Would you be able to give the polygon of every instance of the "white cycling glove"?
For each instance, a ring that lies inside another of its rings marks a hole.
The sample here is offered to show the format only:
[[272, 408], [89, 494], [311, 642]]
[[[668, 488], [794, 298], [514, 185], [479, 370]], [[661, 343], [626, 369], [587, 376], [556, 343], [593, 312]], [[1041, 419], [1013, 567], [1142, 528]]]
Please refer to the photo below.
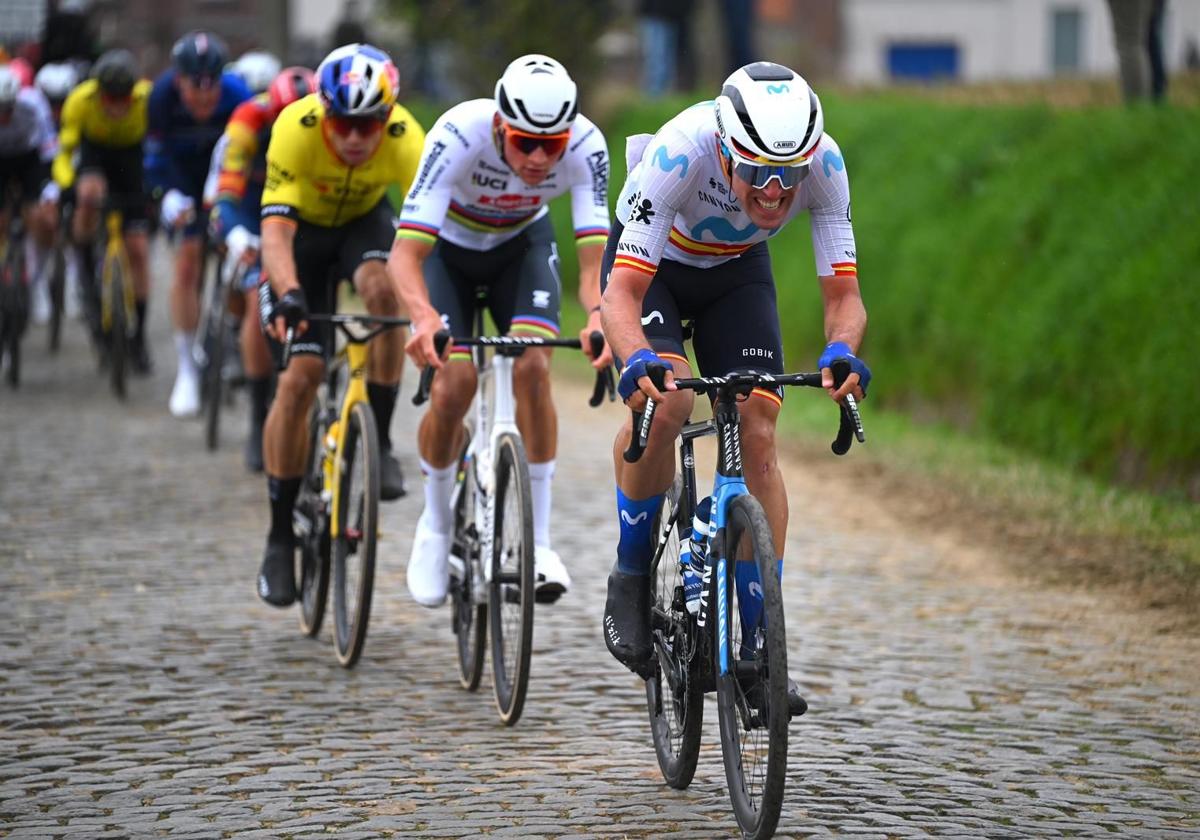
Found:
[[163, 223], [166, 227], [173, 228], [182, 220], [186, 222], [194, 211], [195, 202], [193, 198], [184, 194], [178, 190], [171, 189], [164, 195], [161, 205], [161, 216]]
[[55, 203], [59, 200], [61, 193], [60, 187], [54, 180], [50, 180], [44, 186], [40, 195], [40, 201], [43, 203]]
[[226, 235], [225, 240], [229, 261], [233, 264], [239, 263], [248, 249], [260, 250], [261, 241], [260, 236], [250, 233], [247, 228], [241, 225], [237, 225]]

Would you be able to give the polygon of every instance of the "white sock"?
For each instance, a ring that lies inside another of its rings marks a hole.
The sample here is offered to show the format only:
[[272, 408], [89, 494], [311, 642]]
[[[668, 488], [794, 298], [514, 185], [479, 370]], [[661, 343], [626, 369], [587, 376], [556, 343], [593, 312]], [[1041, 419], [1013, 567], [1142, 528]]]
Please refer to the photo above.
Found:
[[174, 335], [178, 359], [178, 371], [181, 375], [185, 369], [194, 376], [196, 372], [194, 362], [191, 354], [191, 350], [194, 339], [194, 334], [177, 331]]
[[450, 499], [452, 494], [457, 471], [457, 463], [443, 468], [436, 468], [419, 458], [420, 467], [424, 475], [425, 509], [422, 515], [431, 529], [441, 534], [448, 534], [452, 526], [452, 516], [450, 508]]
[[527, 464], [531, 481], [532, 505], [535, 546], [549, 547], [550, 543], [549, 531], [552, 499], [551, 483], [556, 463], [553, 459], [547, 462]]

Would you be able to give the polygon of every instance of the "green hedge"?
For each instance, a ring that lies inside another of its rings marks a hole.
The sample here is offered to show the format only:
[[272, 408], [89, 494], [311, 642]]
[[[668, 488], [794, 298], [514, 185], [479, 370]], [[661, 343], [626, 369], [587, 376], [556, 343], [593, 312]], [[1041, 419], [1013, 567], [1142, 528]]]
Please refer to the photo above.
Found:
[[[826, 127], [841, 145], [850, 175], [860, 277], [871, 323], [863, 354], [873, 368], [872, 403], [951, 420], [980, 434], [1028, 449], [1101, 476], [1179, 487], [1200, 477], [1200, 382], [1195, 365], [1200, 327], [1200, 114], [1187, 108], [1052, 110], [1041, 107], [964, 107], [886, 96], [827, 97]], [[824, 341], [808, 226], [801, 220], [771, 244], [790, 369], [811, 368]], [[691, 101], [680, 100], [624, 107], [604, 126], [613, 155], [612, 202], [624, 178], [624, 136], [654, 130]], [[575, 266], [568, 206], [561, 199], [554, 208], [566, 287], [574, 290]], [[568, 305], [564, 325], [577, 325], [582, 315]]]

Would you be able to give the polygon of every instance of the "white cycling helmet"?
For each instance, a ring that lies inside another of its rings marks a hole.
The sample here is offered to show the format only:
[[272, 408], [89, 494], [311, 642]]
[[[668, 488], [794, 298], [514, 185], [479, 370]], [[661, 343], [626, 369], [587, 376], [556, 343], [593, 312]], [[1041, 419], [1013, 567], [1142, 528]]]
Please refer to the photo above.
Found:
[[7, 107], [12, 107], [16, 100], [22, 87], [21, 81], [17, 75], [6, 65], [0, 65], [0, 106]]
[[280, 72], [282, 67], [280, 60], [270, 53], [263, 51], [249, 51], [241, 56], [234, 62], [232, 70], [244, 80], [253, 93], [259, 93], [265, 91]]
[[37, 73], [35, 79], [35, 85], [50, 102], [62, 102], [78, 83], [78, 76], [73, 66], [65, 63], [51, 63], [43, 66]]
[[823, 135], [823, 113], [819, 99], [802, 77], [786, 67], [770, 62], [756, 62], [738, 69], [726, 79], [715, 106], [718, 131], [721, 141], [735, 159], [757, 165], [797, 166], [805, 164]]
[[569, 130], [578, 112], [577, 87], [563, 66], [554, 59], [538, 54], [528, 54], [510, 63], [496, 85], [495, 92], [496, 106], [503, 120], [516, 129], [534, 134], [559, 134]]

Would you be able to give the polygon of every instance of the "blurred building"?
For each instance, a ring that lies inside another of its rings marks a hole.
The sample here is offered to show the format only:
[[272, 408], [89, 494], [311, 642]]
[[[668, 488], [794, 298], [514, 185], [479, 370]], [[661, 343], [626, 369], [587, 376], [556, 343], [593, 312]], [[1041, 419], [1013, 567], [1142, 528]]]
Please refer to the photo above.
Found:
[[[946, 80], [972, 82], [1013, 79], [1032, 80], [1066, 75], [1083, 76], [1112, 75], [1118, 67], [1107, 0], [843, 0], [840, 4], [843, 33], [841, 69], [846, 80], [867, 83]], [[1200, 3], [1195, 0], [1168, 0], [1164, 34], [1164, 51], [1169, 72], [1182, 68], [1189, 43], [1200, 42]]]

